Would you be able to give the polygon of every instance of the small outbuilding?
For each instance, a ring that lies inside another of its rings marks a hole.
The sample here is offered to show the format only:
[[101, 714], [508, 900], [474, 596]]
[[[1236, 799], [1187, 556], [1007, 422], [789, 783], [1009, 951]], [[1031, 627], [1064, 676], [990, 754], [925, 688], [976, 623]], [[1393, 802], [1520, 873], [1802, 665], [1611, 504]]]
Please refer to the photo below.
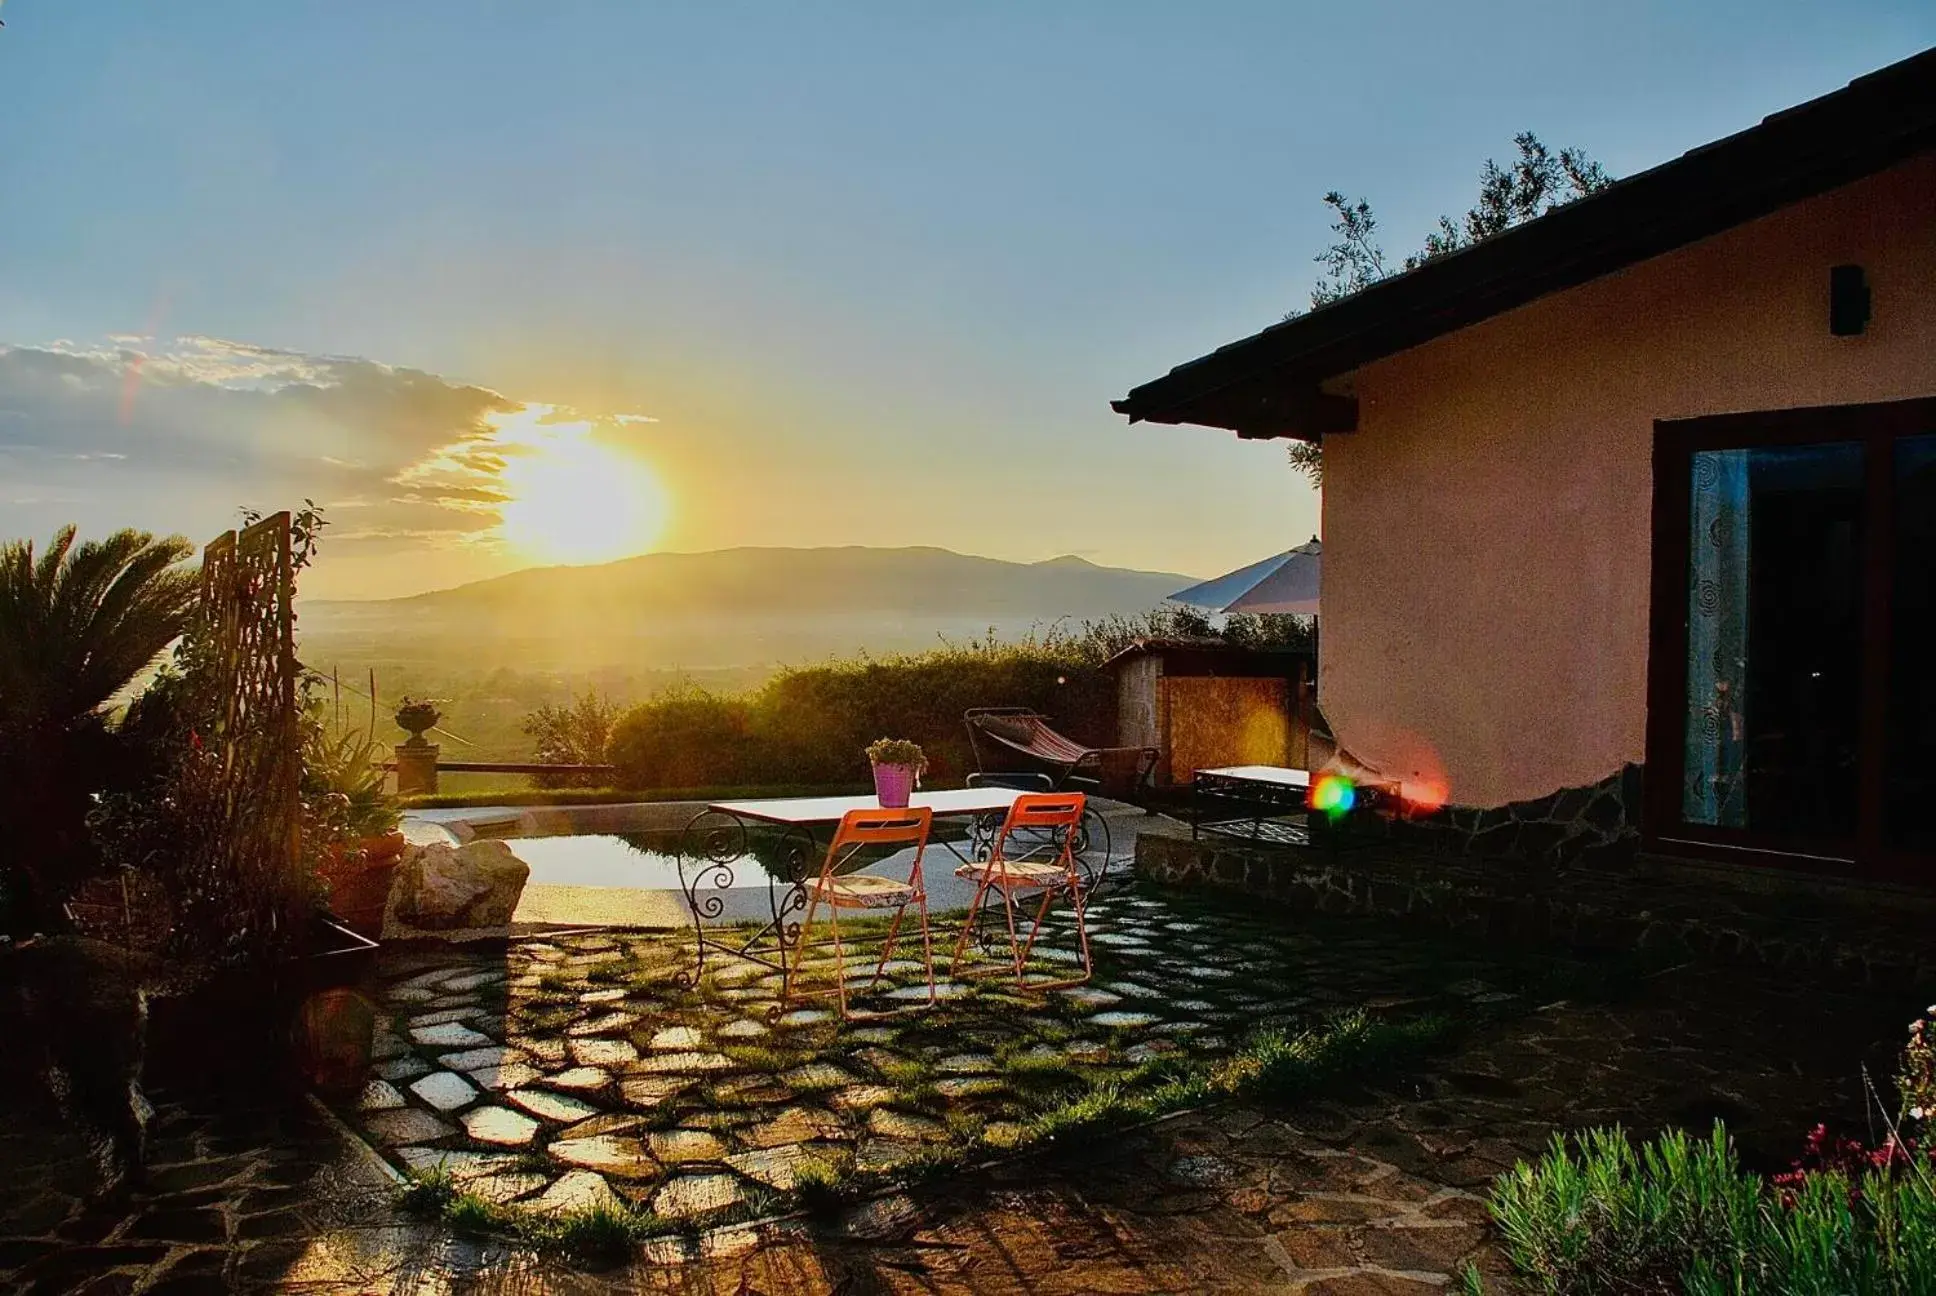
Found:
[[1135, 641], [1104, 664], [1115, 677], [1118, 697], [1118, 745], [1156, 748], [1160, 754], [1154, 777], [1159, 787], [1189, 783], [1196, 770], [1244, 764], [1308, 767], [1315, 656], [1308, 651], [1246, 648], [1215, 639], [1147, 638]]

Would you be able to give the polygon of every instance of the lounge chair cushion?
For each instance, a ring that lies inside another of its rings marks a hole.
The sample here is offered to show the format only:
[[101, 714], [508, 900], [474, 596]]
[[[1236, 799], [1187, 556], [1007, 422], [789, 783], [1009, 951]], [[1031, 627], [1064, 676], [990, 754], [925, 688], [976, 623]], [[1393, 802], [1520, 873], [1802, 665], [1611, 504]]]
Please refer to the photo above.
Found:
[[897, 908], [916, 901], [918, 895], [909, 883], [867, 874], [854, 874], [840, 877], [815, 879], [810, 885], [812, 896], [820, 902], [843, 908]]

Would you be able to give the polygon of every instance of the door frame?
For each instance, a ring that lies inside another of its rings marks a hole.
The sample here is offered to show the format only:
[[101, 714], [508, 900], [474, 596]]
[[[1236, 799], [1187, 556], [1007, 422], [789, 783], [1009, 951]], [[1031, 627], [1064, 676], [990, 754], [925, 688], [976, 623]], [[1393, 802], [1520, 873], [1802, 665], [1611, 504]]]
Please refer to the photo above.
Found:
[[[1894, 442], [1905, 436], [1936, 433], [1936, 396], [1896, 401], [1782, 409], [1654, 421], [1652, 562], [1647, 691], [1646, 764], [1642, 817], [1643, 845], [1667, 853], [1884, 880], [1929, 879], [1928, 857], [1889, 849], [1883, 837], [1884, 767], [1886, 759], [1890, 657]], [[1861, 542], [1864, 590], [1858, 744], [1856, 836], [1847, 842], [1801, 841], [1744, 830], [1685, 824], [1680, 814], [1685, 765], [1686, 650], [1691, 506], [1691, 457], [1698, 450], [1858, 441], [1865, 447]]]

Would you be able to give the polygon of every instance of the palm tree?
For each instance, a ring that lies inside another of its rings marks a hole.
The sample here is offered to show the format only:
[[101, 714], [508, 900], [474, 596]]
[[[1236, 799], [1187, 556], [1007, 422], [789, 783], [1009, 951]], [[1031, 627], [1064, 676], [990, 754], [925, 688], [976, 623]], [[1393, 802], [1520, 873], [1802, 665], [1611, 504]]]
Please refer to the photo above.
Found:
[[12, 839], [12, 888], [29, 923], [49, 923], [88, 857], [85, 815], [105, 773], [99, 765], [108, 704], [185, 631], [199, 585], [195, 572], [177, 567], [193, 550], [186, 540], [124, 529], [101, 541], [76, 542], [76, 529], [72, 525], [59, 530], [39, 556], [30, 540], [0, 545], [0, 817]]

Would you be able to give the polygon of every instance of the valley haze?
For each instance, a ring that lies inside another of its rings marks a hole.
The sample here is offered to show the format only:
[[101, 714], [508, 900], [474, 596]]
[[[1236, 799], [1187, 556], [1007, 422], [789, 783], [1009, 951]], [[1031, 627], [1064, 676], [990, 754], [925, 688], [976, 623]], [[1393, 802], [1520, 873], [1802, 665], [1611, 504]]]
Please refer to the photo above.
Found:
[[987, 634], [1016, 637], [1064, 621], [1145, 612], [1194, 579], [1188, 575], [1107, 568], [1070, 556], [1033, 563], [1007, 562], [929, 547], [883, 548], [853, 546], [820, 548], [739, 548], [699, 553], [659, 553], [594, 565], [533, 568], [444, 590], [385, 600], [303, 601], [301, 631], [306, 661], [320, 668], [488, 651], [492, 663], [529, 669], [587, 670], [611, 666], [716, 669], [772, 667], [861, 652], [916, 651]]

